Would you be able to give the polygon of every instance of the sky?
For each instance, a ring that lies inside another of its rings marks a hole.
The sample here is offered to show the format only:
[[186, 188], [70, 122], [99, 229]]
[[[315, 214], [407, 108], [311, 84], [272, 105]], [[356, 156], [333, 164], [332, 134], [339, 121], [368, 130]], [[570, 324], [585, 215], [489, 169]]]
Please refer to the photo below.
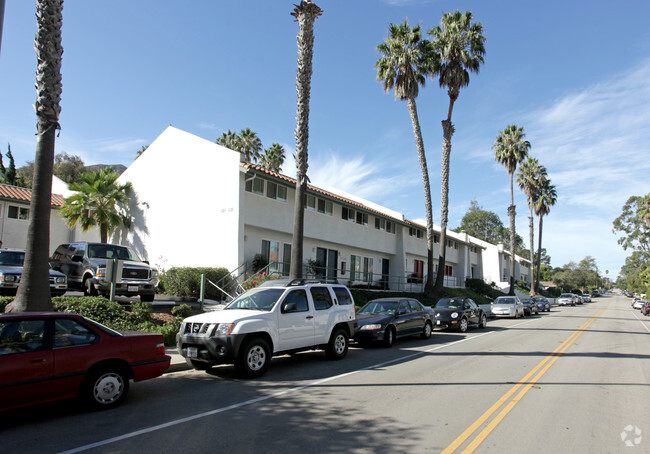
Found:
[[[486, 40], [485, 63], [462, 90], [454, 107], [448, 228], [456, 228], [474, 200], [485, 210], [494, 211], [508, 226], [509, 177], [504, 167], [495, 162], [492, 146], [498, 133], [510, 124], [522, 125], [531, 144], [530, 154], [546, 167], [559, 198], [544, 221], [542, 240], [554, 268], [593, 256], [602, 275], [615, 279], [630, 252], [619, 247], [611, 225], [630, 196], [650, 193], [650, 10], [647, 0], [508, 1], [390, 0], [316, 0], [324, 12], [316, 21], [309, 127], [309, 179], [318, 187], [345, 191], [401, 213], [409, 220], [425, 219], [423, 186], [407, 104], [384, 92], [374, 67], [379, 55], [375, 47], [386, 39], [389, 24], [405, 20], [431, 30], [445, 12], [470, 10], [483, 27]], [[63, 86], [60, 136], [56, 138], [56, 152], [80, 156], [86, 164], [131, 164], [142, 146], [149, 145], [169, 124], [211, 141], [227, 130], [254, 129], [266, 148], [277, 142], [284, 146], [288, 158], [281, 173], [294, 177], [297, 47], [298, 25], [290, 14], [298, 0], [249, 0], [245, 2], [218, 0], [115, 0], [111, 1], [65, 0], [63, 14]], [[34, 109], [36, 58], [33, 48], [36, 25], [34, 0], [7, 0], [0, 54], [0, 149], [5, 155], [9, 143], [18, 167], [34, 160], [36, 124]], [[441, 121], [446, 117], [449, 97], [436, 80], [429, 79], [416, 100], [430, 173], [434, 223], [440, 225], [440, 167], [442, 143]], [[528, 246], [528, 209], [525, 195], [516, 188], [517, 230]]]

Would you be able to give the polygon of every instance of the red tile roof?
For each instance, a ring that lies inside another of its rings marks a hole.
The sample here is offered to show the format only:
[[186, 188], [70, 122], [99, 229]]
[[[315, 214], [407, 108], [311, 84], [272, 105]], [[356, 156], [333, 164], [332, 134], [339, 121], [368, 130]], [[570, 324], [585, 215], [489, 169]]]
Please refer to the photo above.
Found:
[[[8, 185], [6, 184], [0, 184], [0, 198], [14, 200], [18, 201], [31, 202], [31, 196], [32, 192], [30, 189]], [[51, 199], [51, 205], [54, 207], [61, 207], [64, 202], [64, 197], [60, 195], [56, 194], [52, 194]]]

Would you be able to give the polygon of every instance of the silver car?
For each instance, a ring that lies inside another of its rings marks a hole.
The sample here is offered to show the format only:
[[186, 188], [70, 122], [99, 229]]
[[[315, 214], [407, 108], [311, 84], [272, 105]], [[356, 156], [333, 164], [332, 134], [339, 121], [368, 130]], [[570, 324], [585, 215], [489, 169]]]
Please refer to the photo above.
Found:
[[[15, 296], [17, 292], [22, 274], [25, 255], [25, 250], [9, 249], [2, 249], [0, 252], [0, 295]], [[67, 283], [67, 278], [63, 273], [50, 269], [49, 274], [50, 288], [52, 296], [60, 296], [64, 294], [68, 288]]]
[[524, 316], [524, 306], [517, 296], [500, 296], [495, 299], [491, 306], [492, 315], [496, 317], [507, 317], [518, 318]]
[[574, 295], [570, 293], [563, 293], [565, 294], [561, 294], [557, 299], [557, 302], [559, 306], [575, 306], [576, 304], [576, 300], [575, 295]]

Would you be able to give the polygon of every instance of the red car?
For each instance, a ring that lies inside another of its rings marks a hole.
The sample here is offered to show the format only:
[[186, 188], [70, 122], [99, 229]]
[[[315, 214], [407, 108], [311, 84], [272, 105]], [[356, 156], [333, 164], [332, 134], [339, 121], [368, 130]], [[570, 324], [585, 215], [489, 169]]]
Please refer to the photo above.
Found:
[[49, 312], [42, 313], [0, 314], [0, 410], [74, 397], [80, 397], [97, 410], [118, 406], [126, 397], [129, 390], [129, 380], [139, 381], [161, 376], [170, 364], [170, 356], [166, 355], [162, 334], [151, 333], [118, 332], [77, 314]]

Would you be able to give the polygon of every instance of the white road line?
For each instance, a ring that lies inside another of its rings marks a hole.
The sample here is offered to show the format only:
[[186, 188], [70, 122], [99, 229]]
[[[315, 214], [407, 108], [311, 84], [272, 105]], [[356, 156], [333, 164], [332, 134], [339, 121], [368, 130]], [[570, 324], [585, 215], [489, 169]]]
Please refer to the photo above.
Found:
[[647, 325], [647, 322], [638, 317], [636, 312], [639, 310], [635, 309], [631, 309], [633, 312], [634, 316], [649, 333], [650, 333], [650, 329]]

